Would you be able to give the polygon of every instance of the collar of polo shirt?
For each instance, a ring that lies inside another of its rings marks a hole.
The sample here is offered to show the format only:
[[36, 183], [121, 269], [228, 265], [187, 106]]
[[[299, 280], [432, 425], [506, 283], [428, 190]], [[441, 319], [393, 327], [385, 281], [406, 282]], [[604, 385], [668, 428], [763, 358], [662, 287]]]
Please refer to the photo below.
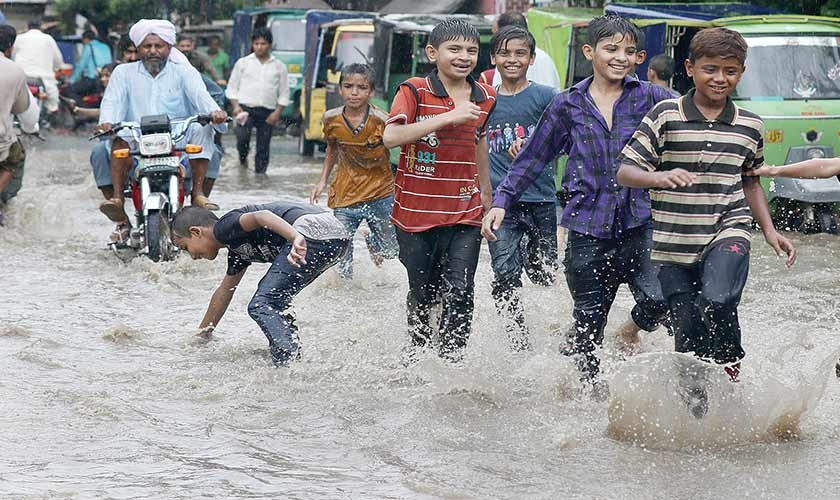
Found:
[[[696, 106], [693, 99], [696, 89], [692, 88], [686, 95], [679, 100], [681, 113], [686, 121], [696, 121], [707, 122], [709, 121]], [[727, 97], [726, 105], [720, 115], [715, 119], [710, 121], [714, 121], [734, 125], [737, 118], [737, 109], [731, 97]]]

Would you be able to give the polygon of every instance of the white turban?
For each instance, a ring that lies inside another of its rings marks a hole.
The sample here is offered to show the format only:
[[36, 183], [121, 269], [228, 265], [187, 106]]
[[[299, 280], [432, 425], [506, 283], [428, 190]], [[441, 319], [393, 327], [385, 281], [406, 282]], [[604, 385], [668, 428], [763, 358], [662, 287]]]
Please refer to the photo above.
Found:
[[147, 36], [152, 35], [156, 35], [172, 47], [169, 56], [169, 61], [180, 64], [190, 64], [186, 56], [175, 47], [176, 41], [176, 27], [170, 22], [165, 20], [155, 19], [141, 19], [132, 26], [129, 31], [129, 37], [138, 49]]

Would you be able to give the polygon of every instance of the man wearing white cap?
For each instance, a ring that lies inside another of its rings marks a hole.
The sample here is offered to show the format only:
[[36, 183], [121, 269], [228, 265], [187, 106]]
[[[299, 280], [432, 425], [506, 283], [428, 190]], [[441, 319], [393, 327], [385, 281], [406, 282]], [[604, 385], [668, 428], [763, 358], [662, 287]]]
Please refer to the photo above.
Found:
[[[228, 116], [210, 96], [200, 75], [189, 63], [185, 56], [175, 48], [175, 27], [169, 21], [144, 19], [133, 25], [129, 32], [129, 36], [137, 47], [139, 60], [133, 63], [121, 64], [114, 69], [101, 103], [99, 130], [103, 131], [110, 130], [114, 124], [123, 121], [139, 122], [141, 117], [149, 115], [165, 114], [174, 119], [209, 113], [214, 124], [222, 124]], [[203, 152], [189, 155], [192, 172], [192, 204], [213, 210], [218, 209], [217, 205], [209, 201], [202, 191], [209, 161], [213, 151], [213, 129], [211, 125], [203, 126], [194, 123], [187, 131], [186, 142], [203, 146]], [[114, 198], [107, 200], [100, 205], [100, 210], [113, 221], [118, 223], [117, 237], [128, 234], [128, 219], [124, 210], [124, 193], [116, 188]], [[111, 170], [114, 186], [123, 186], [133, 160], [113, 158], [111, 164]], [[130, 147], [122, 137], [114, 137], [113, 149]]]

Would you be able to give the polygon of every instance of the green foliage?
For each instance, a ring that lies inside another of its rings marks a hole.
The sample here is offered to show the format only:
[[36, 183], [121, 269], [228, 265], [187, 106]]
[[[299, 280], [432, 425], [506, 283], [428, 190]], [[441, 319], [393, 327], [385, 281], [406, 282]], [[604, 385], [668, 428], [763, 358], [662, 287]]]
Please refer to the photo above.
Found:
[[68, 27], [73, 26], [75, 14], [80, 14], [101, 29], [106, 28], [115, 22], [122, 21], [128, 24], [132, 23], [141, 18], [153, 18], [190, 17], [193, 23], [199, 23], [211, 19], [230, 19], [234, 11], [246, 7], [252, 7], [260, 4], [260, 0], [163, 0], [159, 1], [137, 0], [56, 0], [55, 7]]

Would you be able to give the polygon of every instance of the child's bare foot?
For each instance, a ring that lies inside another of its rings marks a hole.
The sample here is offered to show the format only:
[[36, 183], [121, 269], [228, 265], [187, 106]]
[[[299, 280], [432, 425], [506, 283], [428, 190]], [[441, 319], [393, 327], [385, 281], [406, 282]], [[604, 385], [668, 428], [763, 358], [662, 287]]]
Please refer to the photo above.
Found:
[[641, 349], [641, 338], [639, 334], [640, 329], [632, 319], [628, 319], [620, 326], [616, 332], [616, 344], [619, 352], [627, 356], [632, 356], [639, 353]]

